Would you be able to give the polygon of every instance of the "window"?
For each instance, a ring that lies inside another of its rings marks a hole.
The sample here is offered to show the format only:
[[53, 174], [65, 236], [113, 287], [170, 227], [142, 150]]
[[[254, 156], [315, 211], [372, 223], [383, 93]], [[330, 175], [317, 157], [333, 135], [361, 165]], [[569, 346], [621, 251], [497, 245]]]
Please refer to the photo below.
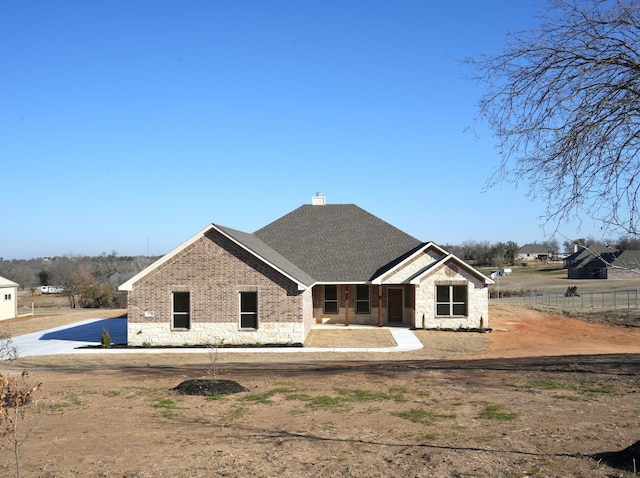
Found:
[[356, 314], [366, 314], [370, 313], [370, 301], [369, 303], [370, 295], [370, 289], [369, 285], [357, 285], [356, 290]]
[[338, 313], [338, 299], [337, 285], [324, 285], [324, 313]]
[[438, 285], [436, 293], [437, 294], [436, 303], [436, 314], [439, 316], [467, 316], [467, 285]]
[[10, 293], [8, 294], [4, 294], [4, 300], [11, 300], [12, 296]]
[[248, 328], [251, 329], [258, 329], [258, 307], [257, 292], [240, 292], [240, 327], [244, 329]]
[[173, 292], [173, 328], [178, 329], [190, 329], [190, 292]]

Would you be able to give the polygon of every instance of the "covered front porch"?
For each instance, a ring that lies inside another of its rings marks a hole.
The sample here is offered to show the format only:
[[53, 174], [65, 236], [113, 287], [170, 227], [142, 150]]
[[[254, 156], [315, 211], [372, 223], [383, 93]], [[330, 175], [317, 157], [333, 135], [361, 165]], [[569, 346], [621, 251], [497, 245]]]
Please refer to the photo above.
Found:
[[320, 284], [313, 287], [313, 315], [315, 324], [323, 324], [347, 326], [351, 325], [384, 326], [398, 326], [415, 327], [415, 284], [387, 284], [383, 285], [367, 284]]

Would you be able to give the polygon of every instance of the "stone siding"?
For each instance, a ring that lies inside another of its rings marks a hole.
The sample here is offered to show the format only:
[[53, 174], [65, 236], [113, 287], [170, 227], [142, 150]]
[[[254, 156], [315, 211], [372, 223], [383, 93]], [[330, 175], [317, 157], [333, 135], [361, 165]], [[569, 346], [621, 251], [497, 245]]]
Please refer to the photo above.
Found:
[[[457, 267], [451, 267], [447, 265], [424, 279], [416, 288], [415, 328], [437, 329], [480, 328], [482, 318], [482, 326], [488, 327], [489, 323], [488, 306], [488, 289], [481, 280], [462, 274]], [[467, 285], [467, 315], [463, 317], [436, 317], [436, 285], [449, 285]]]
[[[440, 328], [451, 329], [480, 327], [480, 318], [484, 327], [488, 327], [488, 290], [483, 281], [469, 274], [464, 269], [451, 264], [429, 273], [429, 266], [443, 257], [432, 250], [428, 250], [409, 261], [391, 275], [385, 278], [385, 284], [402, 283], [410, 280], [423, 272], [427, 272], [419, 284], [415, 286], [415, 295], [410, 291], [415, 299], [415, 304], [405, 304], [405, 315], [408, 311], [411, 315], [410, 321], [411, 326], [418, 328]], [[463, 317], [436, 317], [436, 285], [468, 285], [467, 315]], [[405, 290], [405, 303], [408, 291]]]

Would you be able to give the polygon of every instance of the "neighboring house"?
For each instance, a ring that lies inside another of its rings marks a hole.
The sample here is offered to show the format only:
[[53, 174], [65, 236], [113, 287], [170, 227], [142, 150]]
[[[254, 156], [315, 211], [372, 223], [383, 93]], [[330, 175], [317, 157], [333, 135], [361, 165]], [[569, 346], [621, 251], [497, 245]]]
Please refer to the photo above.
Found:
[[611, 265], [622, 255], [622, 251], [614, 249], [602, 245], [594, 244], [588, 247], [578, 246], [578, 250], [564, 259], [565, 266], [567, 269], [567, 277], [570, 279], [603, 279], [612, 278], [611, 275], [612, 270]]
[[17, 292], [18, 284], [5, 278], [0, 275], [0, 320], [4, 320], [17, 317], [18, 296]]
[[422, 328], [475, 328], [488, 325], [488, 286], [492, 280], [432, 242], [423, 243], [355, 205], [327, 205], [323, 196], [315, 196], [311, 205], [304, 205], [252, 234], [212, 224], [123, 284], [118, 289], [128, 292], [128, 345], [176, 345], [221, 342], [228, 344], [295, 344], [304, 342], [313, 324], [324, 323], [340, 324], [393, 325]]
[[640, 278], [640, 250], [627, 250], [620, 252], [610, 265], [608, 272], [608, 278], [613, 279], [625, 279], [629, 278], [636, 279]]
[[517, 261], [532, 261], [539, 260], [545, 262], [549, 259], [549, 254], [548, 247], [541, 244], [534, 243], [532, 244], [527, 244], [519, 248], [517, 254]]

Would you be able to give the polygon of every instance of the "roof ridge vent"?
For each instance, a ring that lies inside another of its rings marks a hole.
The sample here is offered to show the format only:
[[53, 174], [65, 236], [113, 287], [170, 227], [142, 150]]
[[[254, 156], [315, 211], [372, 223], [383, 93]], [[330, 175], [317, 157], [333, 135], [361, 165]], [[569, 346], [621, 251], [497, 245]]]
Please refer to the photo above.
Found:
[[322, 193], [321, 192], [317, 192], [315, 196], [312, 199], [312, 205], [316, 206], [321, 205], [326, 205], [326, 197], [322, 195]]

